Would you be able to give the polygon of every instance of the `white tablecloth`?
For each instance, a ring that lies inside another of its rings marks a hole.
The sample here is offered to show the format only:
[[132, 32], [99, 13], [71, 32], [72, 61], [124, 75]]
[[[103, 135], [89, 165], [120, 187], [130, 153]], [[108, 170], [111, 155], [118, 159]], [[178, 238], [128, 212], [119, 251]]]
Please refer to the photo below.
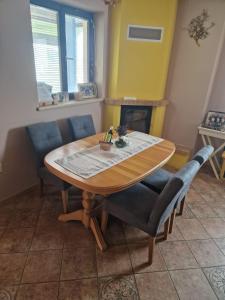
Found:
[[64, 168], [77, 175], [81, 177], [86, 179], [96, 175], [97, 174], [108, 169], [117, 164], [127, 159], [148, 148], [163, 141], [163, 139], [146, 134], [134, 131], [134, 132], [127, 134], [128, 144], [125, 148], [118, 148], [113, 144], [110, 151], [104, 151], [100, 149], [100, 145], [97, 145], [90, 148], [79, 151], [63, 158], [54, 161]]

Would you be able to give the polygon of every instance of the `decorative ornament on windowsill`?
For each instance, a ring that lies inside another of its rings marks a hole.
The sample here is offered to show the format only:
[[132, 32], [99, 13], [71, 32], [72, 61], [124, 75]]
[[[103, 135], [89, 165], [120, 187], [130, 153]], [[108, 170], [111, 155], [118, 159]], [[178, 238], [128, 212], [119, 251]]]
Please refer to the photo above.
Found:
[[116, 6], [121, 0], [103, 0], [106, 5], [112, 6]]
[[207, 10], [205, 9], [203, 9], [202, 13], [198, 16], [192, 19], [189, 24], [187, 28], [185, 28], [188, 32], [190, 38], [194, 39], [194, 40], [199, 48], [200, 46], [200, 45], [199, 41], [202, 40], [206, 39], [209, 35], [209, 30], [216, 25], [214, 24], [216, 23], [212, 22], [210, 24], [209, 19], [210, 17]]

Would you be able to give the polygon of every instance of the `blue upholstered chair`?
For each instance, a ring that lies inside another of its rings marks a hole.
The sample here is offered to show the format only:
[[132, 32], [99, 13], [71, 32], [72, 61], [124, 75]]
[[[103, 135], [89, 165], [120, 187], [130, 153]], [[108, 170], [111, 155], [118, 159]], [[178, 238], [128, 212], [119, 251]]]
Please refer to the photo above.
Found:
[[113, 194], [104, 200], [102, 216], [102, 222], [101, 227], [103, 232], [105, 232], [108, 218], [108, 213], [127, 223], [149, 234], [150, 238], [149, 245], [149, 264], [152, 264], [153, 258], [153, 252], [156, 238], [157, 238], [161, 225], [164, 225], [164, 239], [166, 239], [168, 233], [170, 217], [176, 203], [184, 185], [183, 181], [179, 178], [173, 177], [166, 185], [162, 193], [158, 194], [144, 185], [139, 183], [123, 191]]
[[[153, 174], [149, 176], [146, 177], [142, 182], [143, 184], [147, 186], [154, 191], [158, 193], [161, 193], [164, 188], [169, 180], [175, 175], [177, 175], [177, 173], [172, 173], [164, 169], [160, 169]], [[212, 146], [205, 146], [196, 153], [192, 159], [193, 160], [197, 161], [200, 165], [200, 167], [205, 163], [213, 152], [213, 150], [214, 150]], [[179, 214], [182, 215], [184, 207], [185, 197], [184, 195], [184, 197], [180, 203], [180, 209]], [[184, 165], [184, 171], [185, 169], [186, 165], [185, 167]], [[182, 173], [182, 168], [181, 171]]]
[[90, 136], [95, 135], [96, 133], [92, 117], [91, 115], [84, 115], [82, 116], [75, 116], [68, 119], [69, 126], [71, 130], [72, 134], [73, 140], [77, 140]]
[[191, 184], [194, 178], [198, 172], [201, 167], [201, 165], [199, 162], [199, 160], [191, 160], [180, 170], [175, 174], [176, 177], [181, 179], [183, 181], [184, 185], [181, 193], [178, 198], [172, 214], [171, 214], [169, 230], [169, 233], [172, 233], [173, 225], [177, 207], [180, 206], [182, 211], [181, 213], [182, 215], [185, 199], [186, 195], [189, 190]]
[[48, 171], [44, 164], [44, 158], [46, 154], [55, 149], [63, 145], [61, 134], [56, 122], [43, 122], [41, 123], [34, 124], [26, 127], [26, 130], [31, 141], [36, 157], [37, 172], [40, 179], [41, 193], [43, 195], [44, 184], [48, 184], [56, 186], [60, 190], [62, 195], [63, 207], [65, 213], [67, 212], [68, 200], [68, 190], [71, 185], [63, 181]]

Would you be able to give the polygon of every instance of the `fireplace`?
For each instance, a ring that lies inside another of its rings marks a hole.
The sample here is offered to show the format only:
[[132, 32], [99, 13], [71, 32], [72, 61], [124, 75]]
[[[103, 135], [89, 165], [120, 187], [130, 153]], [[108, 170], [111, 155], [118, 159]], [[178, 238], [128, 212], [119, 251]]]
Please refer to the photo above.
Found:
[[152, 112], [152, 106], [141, 106], [125, 105], [121, 105], [121, 110], [120, 125], [125, 125], [128, 129], [138, 131], [145, 133], [149, 133], [151, 120]]

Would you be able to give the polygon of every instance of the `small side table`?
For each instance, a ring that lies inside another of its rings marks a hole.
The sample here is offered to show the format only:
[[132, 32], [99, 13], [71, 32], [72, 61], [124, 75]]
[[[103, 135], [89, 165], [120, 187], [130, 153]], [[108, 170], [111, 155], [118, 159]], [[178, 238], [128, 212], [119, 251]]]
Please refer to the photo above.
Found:
[[225, 152], [223, 152], [222, 157], [223, 161], [220, 174], [220, 178], [223, 180], [225, 180], [225, 176], [224, 178], [225, 174]]
[[[200, 126], [198, 128], [199, 134], [200, 134], [204, 145], [211, 145], [213, 146], [215, 150], [214, 151], [209, 159], [210, 164], [216, 177], [219, 181], [220, 177], [221, 168], [217, 155], [220, 151], [224, 149], [225, 145], [225, 132], [223, 132], [211, 129], [205, 128]], [[222, 140], [222, 144], [218, 147], [214, 146], [212, 142], [212, 138], [214, 138]]]

